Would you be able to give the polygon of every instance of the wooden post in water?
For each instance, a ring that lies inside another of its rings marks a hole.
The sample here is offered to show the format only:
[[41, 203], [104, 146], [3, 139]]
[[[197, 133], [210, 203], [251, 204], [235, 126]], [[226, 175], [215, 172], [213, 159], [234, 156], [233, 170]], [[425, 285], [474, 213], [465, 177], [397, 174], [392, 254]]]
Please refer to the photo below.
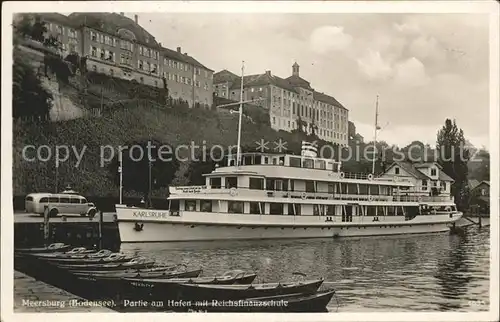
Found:
[[49, 244], [50, 233], [49, 220], [49, 208], [48, 206], [44, 206], [44, 243], [46, 248]]
[[101, 211], [99, 211], [99, 250], [101, 250], [103, 246], [102, 243], [102, 235], [103, 217], [103, 212]]

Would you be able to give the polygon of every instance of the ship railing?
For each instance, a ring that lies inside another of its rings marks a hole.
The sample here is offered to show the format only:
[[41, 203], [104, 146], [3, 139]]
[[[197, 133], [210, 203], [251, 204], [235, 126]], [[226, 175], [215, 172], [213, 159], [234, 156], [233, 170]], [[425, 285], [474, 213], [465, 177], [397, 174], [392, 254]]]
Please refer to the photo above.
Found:
[[[369, 178], [369, 174], [363, 173], [353, 173], [347, 172], [343, 174], [343, 177], [347, 179], [351, 179], [366, 180]], [[370, 178], [372, 178], [371, 176]]]
[[369, 195], [343, 194], [327, 192], [288, 191], [282, 190], [266, 190], [243, 188], [209, 188], [206, 186], [180, 186], [171, 188], [170, 192], [174, 194], [228, 194], [232, 196], [241, 195], [258, 198], [266, 197], [281, 198], [308, 199], [329, 200], [367, 201], [385, 201], [408, 202], [442, 202], [453, 201], [453, 197], [448, 195], [444, 196], [432, 196], [410, 195]]
[[390, 181], [393, 182], [411, 182], [410, 178], [406, 178], [401, 176], [391, 176], [377, 177], [371, 174], [363, 173], [352, 173], [348, 172], [342, 173], [341, 171], [340, 177], [343, 178], [348, 179], [365, 180], [382, 181], [386, 182]]

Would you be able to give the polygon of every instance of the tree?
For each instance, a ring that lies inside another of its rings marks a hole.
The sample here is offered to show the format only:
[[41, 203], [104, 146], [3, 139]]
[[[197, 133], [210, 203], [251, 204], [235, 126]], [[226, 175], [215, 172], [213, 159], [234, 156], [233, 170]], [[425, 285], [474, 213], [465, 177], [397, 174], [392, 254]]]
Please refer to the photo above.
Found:
[[468, 166], [470, 175], [469, 178], [478, 180], [479, 182], [484, 181], [490, 181], [490, 155], [487, 150], [483, 148], [476, 153], [474, 157], [469, 160]]
[[35, 73], [32, 66], [28, 62], [24, 60], [18, 49], [14, 49], [13, 80], [13, 118], [18, 118], [34, 120], [47, 120], [51, 106], [51, 104], [53, 97], [42, 85], [40, 80]]
[[[149, 167], [151, 167], [151, 190], [168, 187], [173, 179], [178, 168], [179, 164], [174, 155], [169, 155], [165, 153], [169, 150], [162, 148], [161, 159], [159, 153], [159, 148], [169, 146], [162, 143], [158, 140], [153, 139], [137, 141], [130, 144], [124, 144], [129, 148], [122, 151], [123, 171], [123, 189], [139, 192], [145, 194], [149, 192], [150, 183], [149, 178]], [[117, 185], [119, 185], [118, 158], [118, 152], [108, 167], [109, 175]], [[148, 154], [148, 140], [150, 142], [151, 163]]]
[[463, 131], [457, 127], [455, 120], [446, 119], [445, 124], [437, 134], [437, 140], [436, 149], [439, 163], [442, 167], [445, 173], [455, 180], [451, 188], [451, 193], [455, 198], [455, 202], [460, 210], [464, 210], [467, 208], [468, 192], [468, 183], [467, 179], [468, 173], [468, 169], [467, 165], [469, 158], [469, 152], [466, 146], [466, 142]]

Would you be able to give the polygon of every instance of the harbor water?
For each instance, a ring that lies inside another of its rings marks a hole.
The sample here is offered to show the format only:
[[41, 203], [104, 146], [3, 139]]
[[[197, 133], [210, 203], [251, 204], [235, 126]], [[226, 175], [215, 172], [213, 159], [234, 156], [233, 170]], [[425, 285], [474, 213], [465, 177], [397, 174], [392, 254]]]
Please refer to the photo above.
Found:
[[293, 278], [292, 272], [306, 273], [306, 279], [325, 278], [325, 286], [334, 288], [337, 293], [328, 306], [329, 312], [356, 312], [379, 311], [395, 312], [412, 311], [460, 311], [464, 312], [487, 311], [489, 307], [489, 243], [490, 228], [473, 226], [465, 228], [463, 234], [452, 235], [448, 233], [406, 236], [388, 236], [336, 239], [227, 241], [137, 244], [121, 244], [121, 250], [126, 253], [141, 256], [168, 263], [185, 263], [191, 266], [202, 266], [204, 276], [219, 274], [231, 269], [242, 269], [258, 272], [257, 282], [277, 282]]

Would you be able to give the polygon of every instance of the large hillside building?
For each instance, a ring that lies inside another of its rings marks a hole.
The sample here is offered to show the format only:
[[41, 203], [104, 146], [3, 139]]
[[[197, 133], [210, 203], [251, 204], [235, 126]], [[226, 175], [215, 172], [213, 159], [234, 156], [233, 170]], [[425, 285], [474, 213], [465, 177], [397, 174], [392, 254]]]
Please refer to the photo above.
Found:
[[[255, 100], [254, 104], [269, 110], [271, 127], [276, 130], [291, 131], [301, 126], [303, 131], [310, 133], [314, 132], [321, 139], [344, 146], [348, 145], [348, 110], [333, 97], [316, 91], [311, 86], [309, 82], [300, 77], [299, 65], [295, 63], [292, 67], [292, 76], [285, 79], [271, 74], [271, 71], [267, 71], [263, 74], [249, 75], [243, 77], [243, 100]], [[240, 100], [241, 77], [226, 70], [223, 70], [214, 74], [214, 95], [233, 100]]]
[[133, 20], [127, 17], [122, 13], [73, 13], [68, 16], [56, 13], [39, 13], [40, 19], [46, 23], [47, 32], [58, 39], [62, 45], [61, 54], [64, 56], [73, 52], [87, 58], [87, 66], [88, 70], [142, 83], [157, 87], [163, 87], [163, 76], [166, 81], [170, 96], [174, 99], [181, 99], [188, 102], [191, 107], [196, 103], [211, 106], [213, 99], [213, 71], [182, 51], [179, 46], [176, 51], [164, 47], [146, 30], [139, 25], [138, 16]]

